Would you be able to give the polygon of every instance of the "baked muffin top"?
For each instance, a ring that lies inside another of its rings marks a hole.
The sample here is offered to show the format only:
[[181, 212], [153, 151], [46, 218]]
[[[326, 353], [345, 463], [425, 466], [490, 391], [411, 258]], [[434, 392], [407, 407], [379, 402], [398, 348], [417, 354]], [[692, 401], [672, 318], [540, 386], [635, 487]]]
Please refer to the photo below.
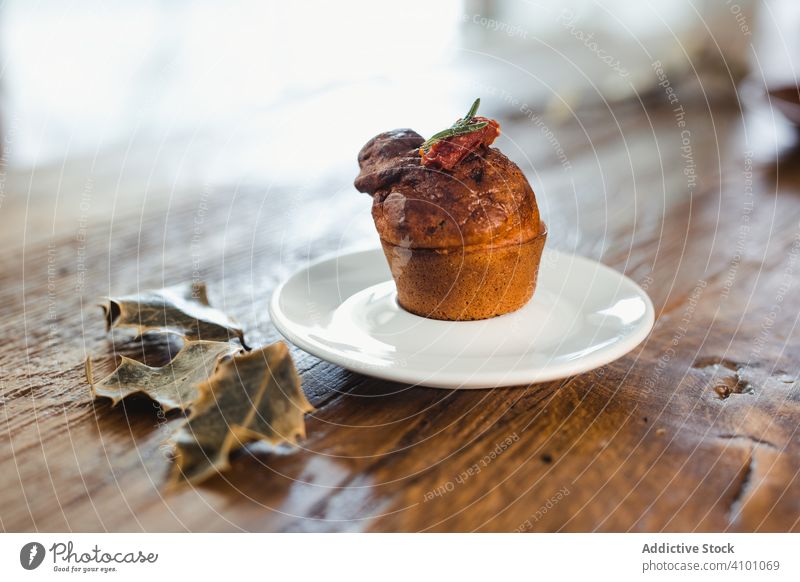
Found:
[[519, 167], [498, 150], [482, 143], [472, 145], [449, 170], [439, 164], [426, 165], [420, 150], [426, 140], [412, 129], [397, 129], [377, 135], [364, 145], [358, 156], [360, 172], [354, 183], [357, 189], [373, 196], [372, 214], [379, 234], [384, 241], [410, 248], [448, 249], [476, 245], [500, 245], [525, 242], [540, 235], [540, 217], [533, 190]]

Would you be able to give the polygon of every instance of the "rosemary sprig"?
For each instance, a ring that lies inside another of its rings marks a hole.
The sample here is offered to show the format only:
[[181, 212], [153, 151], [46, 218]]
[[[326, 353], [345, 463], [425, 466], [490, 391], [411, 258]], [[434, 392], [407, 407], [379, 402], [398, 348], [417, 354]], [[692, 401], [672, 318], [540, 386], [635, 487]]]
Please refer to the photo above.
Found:
[[420, 146], [421, 148], [427, 152], [433, 144], [446, 138], [466, 134], [481, 129], [487, 125], [487, 122], [481, 122], [473, 124], [450, 127], [435, 134]]
[[455, 125], [464, 125], [475, 116], [479, 107], [480, 103], [480, 98], [477, 98], [473, 103], [468, 112], [465, 116], [457, 121]]
[[444, 139], [473, 132], [483, 128], [488, 124], [487, 122], [469, 123], [477, 112], [480, 102], [480, 97], [474, 101], [466, 115], [455, 122], [451, 127], [436, 133], [427, 140], [420, 146], [426, 154], [434, 144]]

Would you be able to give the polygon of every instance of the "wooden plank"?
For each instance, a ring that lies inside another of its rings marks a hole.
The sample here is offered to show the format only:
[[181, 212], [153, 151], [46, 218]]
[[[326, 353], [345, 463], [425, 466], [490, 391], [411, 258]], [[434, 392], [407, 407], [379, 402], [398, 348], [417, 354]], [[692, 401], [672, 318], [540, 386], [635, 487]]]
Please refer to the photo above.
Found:
[[0, 252], [0, 310], [5, 348], [0, 355], [2, 406], [0, 413], [0, 522], [5, 531], [397, 530], [572, 531], [797, 531], [800, 527], [798, 341], [796, 325], [800, 299], [794, 291], [800, 269], [800, 183], [790, 176], [776, 181], [773, 169], [756, 167], [752, 197], [746, 193], [744, 151], [737, 110], [691, 111], [698, 181], [689, 198], [678, 131], [670, 111], [644, 119], [632, 110], [618, 129], [601, 120], [559, 130], [572, 167], [566, 171], [522, 120], [506, 126], [534, 159], [549, 159], [536, 167], [534, 184], [551, 231], [549, 245], [603, 260], [648, 287], [659, 315], [655, 331], [635, 352], [605, 367], [564, 381], [510, 389], [454, 392], [410, 387], [355, 375], [293, 348], [306, 393], [318, 410], [307, 420], [308, 438], [301, 449], [272, 451], [259, 445], [237, 457], [231, 472], [200, 487], [166, 495], [163, 488], [170, 465], [163, 443], [182, 418], [177, 413], [162, 417], [147, 399], [133, 398], [116, 408], [91, 400], [83, 374], [84, 357], [94, 355], [99, 370], [112, 368], [112, 349], [133, 350], [106, 335], [96, 298], [184, 281], [199, 275], [210, 283], [213, 302], [243, 321], [249, 342], [256, 345], [279, 339], [266, 312], [270, 293], [279, 280], [313, 257], [376, 243], [366, 199], [348, 187], [353, 176], [344, 174], [305, 190], [251, 188], [180, 193], [166, 208], [155, 195], [143, 214], [134, 201], [122, 204], [112, 219], [94, 216], [85, 244], [75, 238], [75, 219], [55, 224], [53, 237]]

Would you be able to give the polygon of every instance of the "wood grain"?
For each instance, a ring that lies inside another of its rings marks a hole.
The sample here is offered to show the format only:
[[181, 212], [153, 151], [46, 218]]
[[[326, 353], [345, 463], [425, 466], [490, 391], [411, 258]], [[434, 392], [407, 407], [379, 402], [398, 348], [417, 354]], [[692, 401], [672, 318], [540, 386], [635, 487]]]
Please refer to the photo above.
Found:
[[[116, 408], [91, 398], [82, 370], [86, 355], [96, 358], [96, 376], [114, 365], [113, 351], [162, 363], [167, 346], [150, 344], [144, 354], [119, 334], [107, 336], [97, 298], [202, 278], [209, 283], [212, 302], [243, 322], [248, 343], [259, 345], [279, 339], [266, 310], [271, 291], [280, 279], [313, 258], [339, 250], [378, 244], [369, 218], [369, 200], [350, 187], [355, 169], [299, 187], [234, 186], [120, 201], [113, 213], [94, 213], [87, 227], [76, 212], [54, 213], [52, 235], [8, 244], [0, 254], [1, 377], [0, 526], [6, 531], [800, 531], [800, 410], [798, 314], [800, 310], [800, 183], [796, 152], [780, 163], [748, 154], [747, 121], [736, 106], [696, 103], [688, 111], [697, 184], [687, 183], [680, 131], [670, 110], [645, 103], [615, 112], [619, 125], [596, 113], [556, 128], [570, 164], [566, 169], [539, 131], [523, 119], [507, 119], [504, 128], [520, 150], [511, 153], [530, 176], [550, 231], [549, 245], [604, 261], [645, 286], [657, 307], [657, 324], [651, 336], [631, 354], [598, 370], [562, 381], [510, 389], [443, 391], [389, 383], [351, 373], [293, 348], [306, 393], [317, 411], [307, 418], [308, 438], [298, 451], [255, 446], [236, 457], [232, 471], [201, 486], [167, 494], [163, 491], [171, 463], [163, 443], [181, 422], [181, 414], [162, 415], [148, 399], [132, 397]], [[18, 200], [3, 210], [3, 222], [23, 220], [37, 209]], [[76, 210], [80, 192], [63, 203]]]

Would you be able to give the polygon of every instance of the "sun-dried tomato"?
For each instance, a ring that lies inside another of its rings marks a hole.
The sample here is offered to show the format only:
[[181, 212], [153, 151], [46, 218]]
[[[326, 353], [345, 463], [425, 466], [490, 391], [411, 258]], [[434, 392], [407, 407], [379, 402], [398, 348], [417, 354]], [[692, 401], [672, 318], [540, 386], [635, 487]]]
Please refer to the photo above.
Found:
[[427, 151], [420, 149], [420, 153], [422, 157], [422, 164], [428, 167], [446, 170], [451, 170], [466, 156], [480, 147], [490, 145], [500, 135], [500, 127], [497, 121], [483, 117], [478, 116], [471, 118], [470, 123], [487, 122], [486, 127], [464, 134], [445, 138], [434, 143]]

